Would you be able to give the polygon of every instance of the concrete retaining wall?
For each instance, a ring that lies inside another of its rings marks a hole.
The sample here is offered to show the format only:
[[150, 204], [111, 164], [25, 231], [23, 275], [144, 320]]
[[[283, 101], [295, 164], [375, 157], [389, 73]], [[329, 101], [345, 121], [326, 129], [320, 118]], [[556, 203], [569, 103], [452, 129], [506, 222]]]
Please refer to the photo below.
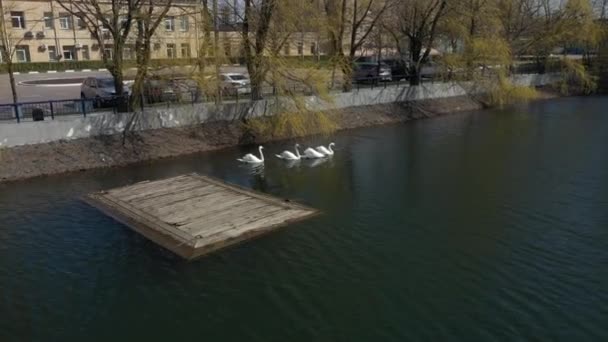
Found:
[[[13, 123], [0, 123], [0, 147], [7, 147], [42, 143], [61, 140], [83, 138], [102, 135], [109, 135], [121, 133], [132, 118], [132, 114], [97, 113], [84, 117], [67, 117], [49, 121]], [[148, 108], [143, 115], [137, 115], [133, 125], [134, 130], [143, 130], [197, 125], [208, 121], [229, 120], [266, 115], [270, 115], [286, 106], [285, 100], [271, 99], [254, 102], [228, 103], [218, 106], [206, 103], [178, 106], [171, 108]], [[413, 87], [406, 86], [355, 90], [349, 93], [337, 93], [332, 95], [332, 101], [326, 102], [311, 96], [304, 99], [308, 108], [318, 110], [338, 109], [358, 106], [460, 96], [478, 92], [475, 88], [475, 84], [466, 83], [429, 83]], [[551, 74], [540, 75], [534, 74], [513, 76], [513, 82], [518, 85], [527, 86], [542, 86], [555, 81], [559, 75]]]

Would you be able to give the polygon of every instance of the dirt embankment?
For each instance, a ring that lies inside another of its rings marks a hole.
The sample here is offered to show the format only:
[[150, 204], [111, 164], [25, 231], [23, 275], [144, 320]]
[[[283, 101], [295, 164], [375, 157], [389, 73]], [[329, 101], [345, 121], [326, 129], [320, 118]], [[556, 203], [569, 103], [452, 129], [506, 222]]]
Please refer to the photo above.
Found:
[[[206, 151], [215, 150], [250, 142], [244, 139], [244, 131], [240, 122], [214, 122], [197, 126], [143, 131], [131, 137], [122, 145], [122, 135], [108, 136], [54, 142], [45, 144], [21, 146], [0, 150], [0, 182], [75, 171], [79, 171], [97, 168], [121, 166], [148, 160], [172, 157]], [[449, 98], [419, 101], [412, 104], [392, 104], [356, 107], [334, 111], [329, 113], [340, 129], [345, 129], [401, 122], [461, 111], [475, 110], [481, 108], [478, 103], [466, 97]]]

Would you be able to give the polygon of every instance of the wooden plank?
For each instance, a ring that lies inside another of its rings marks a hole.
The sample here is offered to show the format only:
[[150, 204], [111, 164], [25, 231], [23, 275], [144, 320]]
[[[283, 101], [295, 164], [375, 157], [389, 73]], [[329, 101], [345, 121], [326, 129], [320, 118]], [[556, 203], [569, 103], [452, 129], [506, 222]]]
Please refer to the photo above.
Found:
[[161, 208], [176, 204], [176, 203], [189, 200], [196, 197], [200, 197], [212, 194], [221, 189], [214, 185], [202, 184], [201, 185], [190, 189], [188, 191], [170, 192], [157, 196], [143, 198], [135, 202], [133, 200], [131, 203], [145, 210], [147, 208]]
[[182, 175], [177, 177], [160, 180], [154, 181], [144, 181], [136, 183], [135, 184], [109, 190], [107, 192], [115, 196], [119, 197], [132, 192], [138, 191], [141, 189], [149, 187], [151, 183], [158, 187], [164, 186], [165, 184], [187, 178], [191, 179], [193, 177], [190, 175]]
[[272, 230], [283, 224], [286, 224], [290, 222], [295, 222], [307, 217], [311, 216], [315, 213], [311, 212], [300, 211], [297, 218], [293, 220], [294, 213], [283, 212], [277, 215], [270, 216], [263, 222], [256, 221], [248, 224], [242, 225], [232, 229], [225, 229], [213, 235], [208, 236], [205, 238], [196, 240], [194, 246], [196, 248], [200, 248], [208, 245], [212, 245], [220, 242], [238, 238], [245, 235], [256, 235], [256, 233], [262, 233], [266, 231]]
[[194, 176], [212, 184], [215, 184], [238, 193], [242, 193], [252, 197], [258, 198], [260, 199], [279, 206], [287, 208], [307, 210], [308, 208], [297, 203], [293, 202], [289, 202], [285, 200], [278, 199], [269, 195], [264, 194], [255, 192], [249, 189], [244, 188], [239, 186], [235, 184], [229, 184], [220, 180], [215, 179], [205, 176], [194, 174]]
[[129, 202], [134, 202], [142, 198], [156, 196], [173, 192], [183, 191], [201, 184], [200, 182], [195, 179], [191, 178], [185, 178], [175, 182], [171, 183], [160, 186], [156, 186], [153, 182], [150, 186], [119, 197], [122, 201]]
[[245, 196], [240, 196], [238, 197], [234, 197], [228, 200], [223, 201], [203, 210], [197, 211], [193, 211], [180, 217], [171, 219], [173, 223], [181, 228], [184, 226], [200, 220], [205, 220], [209, 222], [223, 212], [232, 212], [234, 216], [233, 206], [235, 208], [246, 206], [257, 201], [256, 199], [249, 198]]
[[234, 204], [244, 200], [252, 200], [246, 196], [241, 196], [237, 197], [233, 196], [229, 196], [224, 192], [222, 192], [198, 198], [193, 199], [187, 202], [182, 202], [178, 203], [174, 206], [170, 206], [161, 208], [150, 208], [146, 211], [152, 213], [160, 219], [171, 224], [180, 225], [202, 216], [208, 215], [214, 212], [210, 209], [215, 205], [219, 205], [221, 203], [230, 203]]
[[119, 212], [145, 224], [151, 228], [172, 236], [180, 242], [188, 242], [192, 240], [192, 236], [182, 231], [159, 220], [155, 217], [141, 211], [125, 202], [115, 201], [112, 196], [107, 195], [103, 196], [93, 196], [93, 198], [103, 203], [108, 209]]
[[[232, 217], [228, 220], [217, 220], [210, 226], [200, 226], [198, 230], [194, 231], [191, 231], [191, 235], [201, 238], [205, 238], [227, 229], [231, 229], [238, 225], [254, 222], [258, 221], [266, 217], [272, 216], [285, 211], [285, 209], [270, 205], [267, 205], [256, 210], [250, 210], [239, 217]], [[193, 228], [197, 226], [190, 224]]]
[[222, 224], [227, 221], [235, 220], [237, 217], [247, 215], [247, 213], [257, 210], [261, 210], [267, 207], [272, 207], [265, 203], [256, 199], [249, 199], [246, 201], [241, 203], [239, 206], [229, 210], [222, 210], [210, 215], [201, 216], [195, 220], [186, 221], [180, 228], [186, 231], [189, 231], [191, 235], [199, 235], [197, 232], [201, 230], [209, 229], [214, 226]]

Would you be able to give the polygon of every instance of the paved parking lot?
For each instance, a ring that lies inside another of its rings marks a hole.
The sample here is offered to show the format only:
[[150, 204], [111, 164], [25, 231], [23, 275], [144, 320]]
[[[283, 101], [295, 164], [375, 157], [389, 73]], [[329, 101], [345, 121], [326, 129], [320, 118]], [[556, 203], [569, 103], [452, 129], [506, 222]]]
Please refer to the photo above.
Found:
[[[17, 84], [17, 94], [20, 102], [29, 102], [54, 100], [75, 99], [80, 98], [80, 84], [74, 84], [45, 86], [37, 85], [21, 85], [20, 82], [25, 81], [41, 79], [59, 79], [57, 78], [81, 79], [92, 76], [111, 76], [108, 71], [102, 72], [95, 71], [91, 72], [67, 72], [28, 74], [23, 74], [15, 75], [15, 79]], [[0, 104], [5, 104], [12, 103], [12, 98], [9, 78], [8, 74], [0, 74]], [[222, 70], [224, 72], [246, 72], [246, 67], [227, 67]]]
[[[19, 82], [28, 80], [62, 78], [82, 78], [97, 75], [110, 75], [106, 72], [85, 72], [63, 73], [58, 73], [51, 74], [42, 73], [38, 74], [29, 74], [15, 75], [15, 79], [17, 84], [17, 94], [20, 102], [24, 102], [43, 101], [53, 99], [53, 100], [72, 99], [80, 97], [80, 85], [42, 86], [20, 85]], [[12, 103], [12, 97], [8, 74], [2, 74], [0, 77], [0, 104]]]

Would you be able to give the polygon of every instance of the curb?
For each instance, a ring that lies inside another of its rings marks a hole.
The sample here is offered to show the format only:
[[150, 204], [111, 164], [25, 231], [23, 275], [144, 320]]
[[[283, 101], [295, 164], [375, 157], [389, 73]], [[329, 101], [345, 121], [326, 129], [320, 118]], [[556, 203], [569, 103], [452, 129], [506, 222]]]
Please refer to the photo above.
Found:
[[28, 74], [43, 74], [48, 73], [46, 74], [63, 73], [86, 72], [104, 72], [108, 70], [104, 68], [101, 69], [89, 69], [75, 70], [77, 69], [71, 70], [66, 70], [62, 71], [52, 70], [44, 71], [40, 72], [40, 71], [19, 72], [14, 72], [13, 74], [15, 75]]

